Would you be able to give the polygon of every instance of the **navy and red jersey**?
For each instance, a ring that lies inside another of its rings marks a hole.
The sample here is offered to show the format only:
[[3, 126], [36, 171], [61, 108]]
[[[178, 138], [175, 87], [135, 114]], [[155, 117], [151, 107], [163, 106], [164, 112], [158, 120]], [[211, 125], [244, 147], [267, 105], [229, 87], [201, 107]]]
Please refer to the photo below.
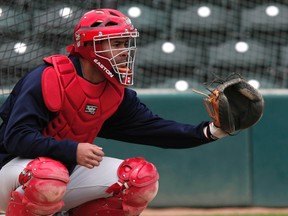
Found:
[[[42, 94], [41, 81], [41, 77], [44, 70], [49, 65], [43, 64], [27, 74], [18, 81], [11, 93], [0, 109], [0, 115], [3, 121], [0, 127], [0, 168], [10, 160], [16, 157], [28, 158], [32, 159], [41, 156], [49, 157], [60, 161], [70, 168], [76, 166], [76, 153], [78, 142], [69, 139], [57, 140], [52, 137], [45, 137], [42, 133], [43, 129], [47, 127], [48, 124], [57, 114], [49, 111], [45, 105]], [[117, 110], [103, 125], [97, 137], [99, 137], [117, 140], [132, 143], [155, 146], [162, 148], [175, 148], [175, 149], [195, 147], [213, 141], [206, 138], [203, 132], [203, 128], [209, 124], [209, 122], [203, 122], [197, 125], [185, 124], [170, 120], [164, 119], [153, 113], [140, 100], [137, 96], [136, 92], [126, 87], [123, 100]], [[78, 75], [82, 77], [82, 73], [79, 58], [70, 56]]]

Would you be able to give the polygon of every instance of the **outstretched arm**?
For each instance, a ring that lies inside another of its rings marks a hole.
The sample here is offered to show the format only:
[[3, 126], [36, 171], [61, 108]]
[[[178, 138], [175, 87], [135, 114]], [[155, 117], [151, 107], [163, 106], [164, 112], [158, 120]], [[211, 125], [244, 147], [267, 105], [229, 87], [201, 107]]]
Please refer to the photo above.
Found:
[[202, 122], [198, 125], [186, 124], [170, 120], [164, 119], [155, 114], [146, 106], [139, 99], [134, 91], [126, 88], [124, 99], [118, 110], [111, 118], [107, 120], [99, 134], [100, 137], [118, 140], [128, 142], [155, 146], [163, 148], [190, 148], [214, 141], [212, 138], [207, 138], [207, 133], [205, 132], [210, 122]]

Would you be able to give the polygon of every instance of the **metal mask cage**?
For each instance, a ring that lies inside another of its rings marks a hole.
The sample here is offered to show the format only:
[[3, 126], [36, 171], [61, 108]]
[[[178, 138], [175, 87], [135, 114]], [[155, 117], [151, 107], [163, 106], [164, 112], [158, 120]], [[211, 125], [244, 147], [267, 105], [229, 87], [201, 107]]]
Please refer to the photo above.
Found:
[[[109, 34], [105, 35], [99, 34], [98, 36], [94, 36], [93, 39], [94, 52], [96, 56], [105, 60], [109, 61], [114, 72], [119, 82], [124, 85], [133, 85], [133, 80], [134, 70], [136, 51], [136, 39], [140, 34], [137, 32], [124, 32], [126, 33]], [[121, 40], [127, 38], [125, 45], [118, 48], [114, 48], [112, 42], [117, 39]], [[106, 40], [108, 41], [108, 48], [104, 50], [101, 45], [101, 42]], [[125, 59], [121, 60], [121, 56], [125, 56]], [[110, 57], [106, 56], [109, 54]]]

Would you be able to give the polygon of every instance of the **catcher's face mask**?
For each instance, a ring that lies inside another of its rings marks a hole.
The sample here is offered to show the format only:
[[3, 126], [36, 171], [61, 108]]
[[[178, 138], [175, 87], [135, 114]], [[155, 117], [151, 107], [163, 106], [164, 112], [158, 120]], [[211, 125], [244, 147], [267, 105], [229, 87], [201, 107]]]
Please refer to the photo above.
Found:
[[107, 79], [114, 83], [120, 84], [126, 86], [133, 84], [134, 65], [136, 49], [136, 39], [139, 35], [138, 31], [134, 27], [131, 22], [130, 19], [117, 10], [109, 9], [100, 9], [98, 10], [93, 10], [84, 14], [74, 31], [74, 39], [75, 43], [72, 45], [67, 47], [67, 51], [71, 53], [77, 53], [84, 58], [88, 60], [97, 67], [97, 69], [103, 73]]
[[94, 37], [93, 43], [94, 47], [94, 52], [97, 59], [101, 62], [108, 62], [112, 67], [112, 71], [115, 75], [115, 77], [121, 85], [132, 85], [133, 83], [134, 65], [136, 49], [136, 37], [134, 37], [129, 33], [128, 35], [124, 34], [118, 35], [108, 35], [106, 40], [102, 40], [104, 39], [98, 37]]

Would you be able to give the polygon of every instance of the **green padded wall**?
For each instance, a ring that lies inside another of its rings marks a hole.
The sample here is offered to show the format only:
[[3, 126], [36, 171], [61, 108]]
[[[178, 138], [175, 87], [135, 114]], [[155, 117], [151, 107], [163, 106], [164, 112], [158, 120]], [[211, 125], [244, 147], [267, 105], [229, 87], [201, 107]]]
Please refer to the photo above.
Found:
[[287, 125], [288, 115], [288, 94], [283, 94], [279, 95], [265, 95], [265, 111], [262, 119], [252, 130], [252, 138], [251, 140], [253, 148], [253, 191], [253, 205], [268, 206], [273, 206], [288, 207], [288, 129]]

